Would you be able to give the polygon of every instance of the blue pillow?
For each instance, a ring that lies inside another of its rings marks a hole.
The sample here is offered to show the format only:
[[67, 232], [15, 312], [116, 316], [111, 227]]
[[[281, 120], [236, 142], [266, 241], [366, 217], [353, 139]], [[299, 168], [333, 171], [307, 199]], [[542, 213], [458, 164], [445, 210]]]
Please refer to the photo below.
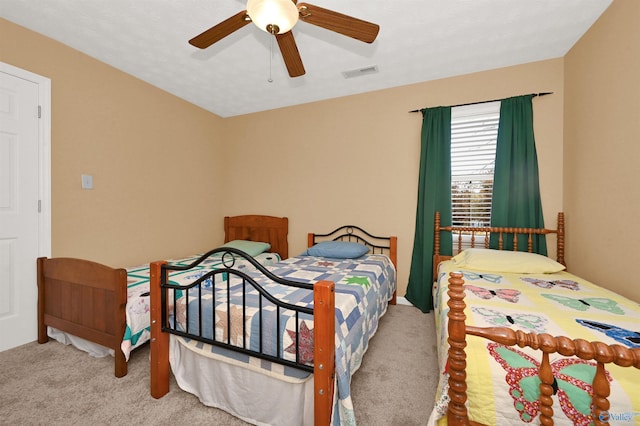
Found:
[[359, 243], [354, 242], [334, 241], [324, 241], [326, 242], [321, 242], [306, 250], [305, 255], [334, 258], [344, 259], [357, 258], [369, 252], [369, 247]]
[[264, 242], [257, 242], [246, 240], [233, 240], [222, 245], [221, 247], [228, 247], [237, 249], [242, 251], [253, 257], [267, 251], [271, 248], [271, 244]]

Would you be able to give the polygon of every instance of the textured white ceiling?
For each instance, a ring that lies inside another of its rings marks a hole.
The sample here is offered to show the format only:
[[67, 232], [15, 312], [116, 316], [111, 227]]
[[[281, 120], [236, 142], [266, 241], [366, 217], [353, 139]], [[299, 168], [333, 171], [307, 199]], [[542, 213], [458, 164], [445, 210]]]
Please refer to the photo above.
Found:
[[[245, 8], [245, 0], [0, 0], [0, 16], [8, 20], [43, 34], [223, 117], [233, 116], [508, 66], [563, 56], [609, 6], [612, 0], [316, 0], [309, 3], [379, 24], [381, 29], [375, 42], [369, 45], [303, 22], [296, 24], [293, 31], [306, 71], [305, 76], [294, 78], [288, 76], [275, 39], [271, 56], [271, 36], [250, 24], [203, 51], [188, 44], [189, 39]], [[378, 66], [378, 73], [346, 79], [341, 72], [373, 66]]]

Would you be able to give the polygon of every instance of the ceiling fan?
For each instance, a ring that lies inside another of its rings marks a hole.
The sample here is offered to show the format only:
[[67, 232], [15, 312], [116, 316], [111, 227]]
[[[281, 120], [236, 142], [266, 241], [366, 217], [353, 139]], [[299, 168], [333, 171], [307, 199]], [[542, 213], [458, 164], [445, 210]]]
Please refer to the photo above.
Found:
[[262, 30], [275, 36], [290, 77], [304, 76], [305, 70], [291, 29], [300, 20], [367, 43], [373, 43], [379, 31], [379, 25], [306, 3], [297, 3], [297, 0], [247, 0], [247, 9], [234, 15], [188, 41], [193, 46], [204, 49], [252, 22]]

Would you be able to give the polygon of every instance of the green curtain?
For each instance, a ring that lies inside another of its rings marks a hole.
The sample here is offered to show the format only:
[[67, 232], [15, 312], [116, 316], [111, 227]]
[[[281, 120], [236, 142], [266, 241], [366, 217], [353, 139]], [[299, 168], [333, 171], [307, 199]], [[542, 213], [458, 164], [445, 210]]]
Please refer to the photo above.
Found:
[[[435, 211], [441, 211], [441, 225], [446, 226], [451, 225], [451, 107], [436, 107], [422, 110], [423, 118], [421, 137], [421, 149], [416, 219], [413, 251], [406, 299], [426, 313], [433, 309], [432, 287], [433, 283], [433, 251], [434, 237], [433, 232]], [[441, 240], [442, 253], [451, 255], [451, 238], [445, 238]]]
[[[532, 94], [505, 99], [501, 101], [499, 126], [498, 130], [492, 201], [491, 226], [537, 228], [544, 227], [541, 198], [540, 199], [538, 166], [533, 126]], [[533, 241], [533, 250], [537, 253], [547, 255], [546, 240], [544, 235], [536, 235]], [[513, 236], [509, 235], [504, 238], [504, 248], [513, 249]], [[517, 249], [527, 251], [527, 240], [519, 236]], [[498, 235], [492, 235], [490, 239], [490, 247], [498, 248]]]

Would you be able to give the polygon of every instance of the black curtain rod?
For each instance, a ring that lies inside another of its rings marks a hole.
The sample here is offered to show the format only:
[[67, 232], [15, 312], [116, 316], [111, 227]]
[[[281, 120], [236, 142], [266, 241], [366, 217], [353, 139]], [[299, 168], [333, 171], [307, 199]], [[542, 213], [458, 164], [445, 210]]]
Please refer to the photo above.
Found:
[[[503, 99], [495, 99], [493, 100], [481, 101], [455, 105], [449, 106], [452, 107], [457, 107], [471, 105], [481, 104], [485, 103], [501, 101]], [[553, 94], [553, 92], [543, 92], [541, 93], [536, 93], [530, 94], [534, 97], [539, 96], [543, 96], [551, 94]], [[423, 110], [421, 109], [416, 109], [408, 112], [412, 113], [420, 112]]]

